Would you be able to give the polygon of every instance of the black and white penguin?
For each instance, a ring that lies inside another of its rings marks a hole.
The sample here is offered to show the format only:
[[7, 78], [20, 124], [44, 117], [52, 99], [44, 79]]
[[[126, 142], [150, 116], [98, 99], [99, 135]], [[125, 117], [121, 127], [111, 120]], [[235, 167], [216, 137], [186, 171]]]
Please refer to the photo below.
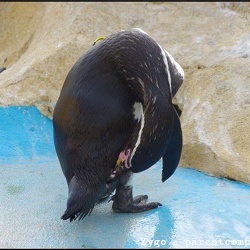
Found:
[[182, 148], [182, 132], [179, 117], [172, 103], [172, 99], [182, 84], [184, 77], [183, 70], [170, 54], [145, 32], [137, 28], [123, 30], [104, 38], [99, 39], [75, 64], [69, 72], [66, 78], [53, 113], [54, 142], [59, 161], [67, 181], [69, 191], [67, 204], [67, 208], [61, 218], [65, 220], [81, 219], [90, 214], [95, 205], [115, 191], [111, 199], [113, 203], [112, 207], [115, 212], [139, 212], [156, 208], [162, 204], [158, 202], [147, 202], [147, 195], [132, 197], [132, 186], [128, 185], [131, 174], [140, 172], [149, 168], [162, 158], [162, 182], [169, 178], [175, 171], [180, 159]]

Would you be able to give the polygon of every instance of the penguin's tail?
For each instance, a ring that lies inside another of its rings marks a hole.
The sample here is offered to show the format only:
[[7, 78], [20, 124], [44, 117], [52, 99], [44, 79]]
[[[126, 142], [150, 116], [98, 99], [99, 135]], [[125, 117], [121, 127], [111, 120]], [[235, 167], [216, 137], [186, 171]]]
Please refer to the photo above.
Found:
[[77, 218], [80, 220], [84, 218], [88, 215], [90, 215], [95, 205], [103, 195], [100, 191], [100, 189], [87, 188], [86, 185], [81, 185], [80, 181], [74, 176], [71, 180], [69, 184], [69, 196], [67, 202], [67, 208], [63, 215], [62, 214], [61, 219], [65, 220], [70, 219], [70, 222], [77, 219]]

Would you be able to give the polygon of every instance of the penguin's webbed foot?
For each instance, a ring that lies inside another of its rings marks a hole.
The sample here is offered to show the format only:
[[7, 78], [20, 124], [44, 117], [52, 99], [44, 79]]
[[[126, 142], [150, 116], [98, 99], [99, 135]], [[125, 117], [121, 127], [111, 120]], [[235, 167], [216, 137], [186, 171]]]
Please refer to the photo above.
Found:
[[115, 212], [126, 213], [134, 213], [141, 212], [153, 209], [158, 208], [158, 206], [163, 206], [158, 202], [153, 202], [147, 203], [148, 197], [147, 195], [139, 195], [133, 198], [132, 195], [132, 186], [122, 186], [117, 188], [115, 195], [113, 195], [111, 199], [114, 201], [112, 207], [112, 208]]

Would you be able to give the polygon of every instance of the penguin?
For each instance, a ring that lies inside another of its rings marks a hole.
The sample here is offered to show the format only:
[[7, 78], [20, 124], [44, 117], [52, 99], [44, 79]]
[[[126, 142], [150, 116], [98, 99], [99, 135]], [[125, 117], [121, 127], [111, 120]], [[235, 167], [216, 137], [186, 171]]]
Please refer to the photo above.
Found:
[[55, 149], [68, 186], [67, 208], [60, 218], [64, 220], [80, 220], [91, 213], [95, 205], [111, 197], [113, 211], [120, 213], [135, 213], [155, 209], [162, 205], [160, 202], [148, 202], [148, 195], [133, 196], [132, 191], [133, 187], [128, 184], [132, 175], [147, 170], [162, 158], [162, 182], [166, 181], [176, 170], [181, 156], [182, 146], [182, 131], [179, 116], [173, 104], [172, 100], [184, 81], [184, 72], [182, 68], [174, 59], [171, 54], [161, 47], [154, 39], [141, 29], [133, 28], [116, 32], [106, 37], [97, 38], [92, 47], [80, 57], [70, 70], [67, 75], [54, 108], [53, 117], [53, 133]]

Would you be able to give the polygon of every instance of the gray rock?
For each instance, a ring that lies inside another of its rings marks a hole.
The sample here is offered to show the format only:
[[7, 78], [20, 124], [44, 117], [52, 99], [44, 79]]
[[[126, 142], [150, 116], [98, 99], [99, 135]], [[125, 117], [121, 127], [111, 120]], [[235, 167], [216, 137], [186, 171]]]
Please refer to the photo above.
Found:
[[0, 67], [0, 73], [4, 71], [5, 70], [7, 69], [4, 67]]

